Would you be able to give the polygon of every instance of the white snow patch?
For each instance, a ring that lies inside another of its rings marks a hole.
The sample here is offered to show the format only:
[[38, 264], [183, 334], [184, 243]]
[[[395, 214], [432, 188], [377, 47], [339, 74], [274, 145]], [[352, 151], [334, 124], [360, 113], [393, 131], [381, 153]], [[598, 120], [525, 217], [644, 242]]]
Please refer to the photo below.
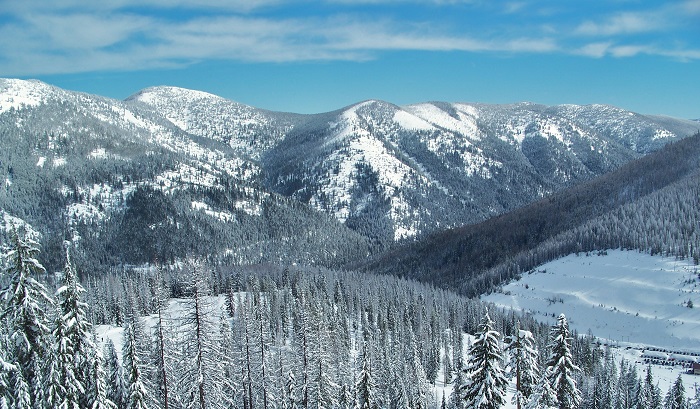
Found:
[[698, 276], [698, 267], [686, 261], [652, 256], [631, 251], [609, 250], [605, 256], [581, 256], [571, 255], [540, 266], [535, 273], [523, 275], [521, 279], [504, 286], [502, 293], [495, 293], [481, 298], [503, 307], [527, 310], [540, 319], [552, 321], [552, 314], [566, 313], [571, 327], [583, 334], [590, 329], [595, 336], [612, 341], [622, 341], [665, 348], [691, 348], [700, 352], [700, 308], [687, 308], [687, 301], [691, 300], [695, 306], [700, 306], [700, 280]]
[[43, 168], [44, 165], [46, 160], [46, 157], [42, 157], [44, 156], [40, 157], [39, 158], [36, 165], [38, 167]]
[[54, 168], [58, 167], [63, 166], [66, 164], [66, 158], [60, 157], [56, 157], [58, 158], [54, 158], [52, 162]]
[[103, 148], [96, 148], [88, 154], [88, 157], [96, 159], [100, 159], [107, 158], [107, 154], [105, 149]]
[[474, 107], [463, 104], [454, 104], [455, 112], [457, 118], [453, 117], [443, 110], [432, 104], [419, 104], [406, 107], [407, 111], [433, 125], [446, 130], [456, 132], [472, 138], [478, 138], [481, 136], [478, 129], [476, 121], [478, 117], [478, 113]]
[[428, 122], [423, 119], [403, 110], [397, 110], [394, 115], [393, 120], [398, 124], [405, 129], [421, 131], [428, 131], [435, 130], [435, 127]]
[[31, 107], [40, 105], [47, 98], [48, 90], [46, 85], [37, 81], [28, 81], [13, 79], [5, 79], [0, 81], [0, 114], [13, 109], [19, 109], [25, 107]]

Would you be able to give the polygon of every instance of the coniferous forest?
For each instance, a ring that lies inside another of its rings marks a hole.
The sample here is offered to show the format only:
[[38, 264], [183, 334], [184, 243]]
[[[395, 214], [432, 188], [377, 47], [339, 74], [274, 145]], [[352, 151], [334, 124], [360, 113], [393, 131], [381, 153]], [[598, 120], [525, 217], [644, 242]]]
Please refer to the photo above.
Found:
[[1, 299], [0, 408], [465, 408], [499, 408], [508, 403], [525, 408], [686, 408], [699, 402], [687, 395], [680, 378], [667, 392], [659, 390], [650, 366], [644, 373], [628, 362], [618, 362], [590, 336], [571, 332], [563, 313], [550, 328], [526, 315], [502, 311], [442, 289], [399, 278], [313, 268], [268, 266], [213, 268], [196, 259], [176, 266], [135, 269], [105, 276], [84, 275], [85, 285], [81, 284], [66, 245], [64, 269], [50, 280], [40, 261], [38, 243], [19, 229], [13, 229], [4, 252]]

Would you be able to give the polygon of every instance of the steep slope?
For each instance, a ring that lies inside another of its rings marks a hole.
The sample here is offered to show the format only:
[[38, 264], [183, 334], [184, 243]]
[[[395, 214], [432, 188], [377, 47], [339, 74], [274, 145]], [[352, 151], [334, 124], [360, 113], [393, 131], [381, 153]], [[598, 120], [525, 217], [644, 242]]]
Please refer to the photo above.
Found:
[[0, 140], [4, 149], [0, 153], [0, 180], [5, 181], [0, 196], [0, 208], [11, 215], [26, 221], [43, 234], [42, 242], [47, 265], [52, 271], [61, 267], [63, 240], [71, 239], [84, 251], [75, 258], [88, 269], [102, 269], [118, 264], [173, 260], [188, 256], [206, 256], [237, 263], [279, 261], [329, 265], [367, 254], [366, 240], [331, 218], [262, 188], [261, 168], [232, 147], [214, 138], [191, 134], [179, 128], [150, 106], [134, 101], [125, 102], [63, 90], [35, 81], [0, 80]]
[[258, 161], [262, 153], [279, 143], [292, 126], [304, 117], [304, 115], [276, 113], [255, 108], [204, 92], [174, 87], [161, 86], [148, 88], [129, 97], [126, 101], [144, 104], [156, 110], [180, 129], [190, 134], [213, 139], [231, 146], [237, 153]]
[[271, 188], [334, 215], [346, 224], [383, 243], [417, 236], [424, 233], [474, 222], [514, 209], [564, 188], [605, 173], [670, 141], [691, 134], [695, 129], [690, 121], [668, 121], [640, 115], [607, 106], [571, 106], [549, 107], [529, 103], [504, 105], [429, 103], [400, 107], [381, 101], [368, 101], [333, 112], [314, 116], [290, 131], [282, 142], [265, 156], [263, 163]]
[[[693, 228], [700, 221], [694, 213], [700, 165], [700, 134], [668, 145], [661, 150], [630, 163], [611, 173], [562, 191], [532, 204], [481, 223], [434, 234], [418, 242], [409, 244], [389, 252], [363, 266], [370, 271], [407, 276], [453, 288], [472, 296], [487, 292], [500, 283], [553, 258], [575, 252], [624, 246], [653, 252], [698, 257], [698, 249], [692, 243], [698, 238]], [[650, 224], [659, 224], [659, 229], [651, 229]]]
[[236, 262], [254, 262], [287, 259], [313, 263], [338, 264], [428, 233], [480, 221], [524, 205], [617, 168], [631, 160], [696, 130], [696, 122], [639, 115], [608, 106], [545, 106], [528, 103], [506, 105], [427, 103], [400, 107], [383, 101], [367, 101], [319, 115], [301, 115], [264, 111], [206, 93], [171, 87], [148, 88], [123, 101], [63, 90], [37, 81], [0, 80], [0, 136], [3, 146], [0, 170], [5, 189], [0, 195], [1, 208], [49, 232], [44, 241], [58, 256], [64, 238], [73, 236], [97, 241], [100, 263], [140, 262], [176, 258], [186, 254], [209, 255]]

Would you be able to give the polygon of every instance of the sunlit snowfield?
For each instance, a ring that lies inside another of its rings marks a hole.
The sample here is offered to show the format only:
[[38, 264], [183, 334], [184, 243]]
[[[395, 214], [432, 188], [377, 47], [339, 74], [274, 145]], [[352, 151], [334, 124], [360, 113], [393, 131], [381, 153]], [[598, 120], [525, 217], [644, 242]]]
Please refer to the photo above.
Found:
[[[554, 322], [553, 314], [565, 313], [569, 319], [570, 327], [584, 334], [590, 329], [595, 336], [618, 343], [641, 344], [677, 350], [687, 349], [700, 351], [700, 291], [698, 275], [700, 269], [689, 260], [678, 260], [647, 255], [632, 251], [610, 250], [606, 255], [586, 254], [573, 255], [545, 264], [530, 274], [524, 274], [520, 280], [504, 286], [502, 291], [481, 298], [504, 307], [511, 307], [531, 311], [538, 319]], [[690, 299], [695, 308], [687, 307]]]

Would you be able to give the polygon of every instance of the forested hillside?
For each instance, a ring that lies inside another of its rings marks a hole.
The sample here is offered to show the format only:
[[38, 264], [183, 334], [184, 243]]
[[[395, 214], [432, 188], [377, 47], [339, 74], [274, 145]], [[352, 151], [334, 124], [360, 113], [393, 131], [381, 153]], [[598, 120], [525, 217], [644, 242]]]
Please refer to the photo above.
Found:
[[[195, 261], [175, 268], [151, 268], [91, 277], [83, 288], [68, 256], [59, 283], [47, 283], [44, 268], [36, 261], [39, 251], [32, 239], [19, 237], [15, 229], [10, 246], [3, 253], [4, 273], [1, 277], [0, 402], [4, 407], [177, 408], [416, 408], [465, 408], [487, 399], [497, 408], [505, 404], [507, 385], [519, 392], [515, 395], [523, 407], [635, 407], [660, 408], [663, 394], [655, 383], [650, 369], [644, 381], [627, 361], [619, 364], [590, 337], [570, 332], [564, 314], [550, 327], [513, 312], [505, 313], [447, 291], [395, 277], [295, 267], [285, 268], [266, 266], [217, 270]], [[666, 394], [667, 399], [688, 399], [675, 385]]]
[[697, 245], [698, 197], [697, 193], [700, 168], [700, 133], [692, 137], [668, 145], [663, 149], [626, 165], [614, 172], [558, 193], [515, 211], [494, 218], [482, 223], [438, 233], [416, 243], [412, 243], [382, 255], [364, 267], [370, 271], [409, 277], [456, 289], [465, 294], [473, 296], [487, 292], [500, 283], [549, 260], [575, 252], [620, 247], [697, 259], [700, 252]]
[[123, 101], [68, 91], [37, 81], [0, 79], [0, 181], [0, 208], [5, 214], [27, 221], [40, 231], [44, 265], [52, 272], [62, 268], [61, 243], [68, 238], [76, 244], [74, 260], [80, 271], [108, 271], [112, 268], [158, 262], [168, 263], [194, 256], [216, 264], [287, 263], [336, 267], [360, 260], [426, 234], [488, 219], [615, 169], [674, 140], [682, 139], [698, 128], [695, 122], [633, 113], [604, 105], [550, 107], [528, 103], [501, 105], [434, 102], [401, 107], [382, 101], [367, 101], [322, 114], [304, 115], [266, 111], [202, 92], [172, 87], [148, 88]]

